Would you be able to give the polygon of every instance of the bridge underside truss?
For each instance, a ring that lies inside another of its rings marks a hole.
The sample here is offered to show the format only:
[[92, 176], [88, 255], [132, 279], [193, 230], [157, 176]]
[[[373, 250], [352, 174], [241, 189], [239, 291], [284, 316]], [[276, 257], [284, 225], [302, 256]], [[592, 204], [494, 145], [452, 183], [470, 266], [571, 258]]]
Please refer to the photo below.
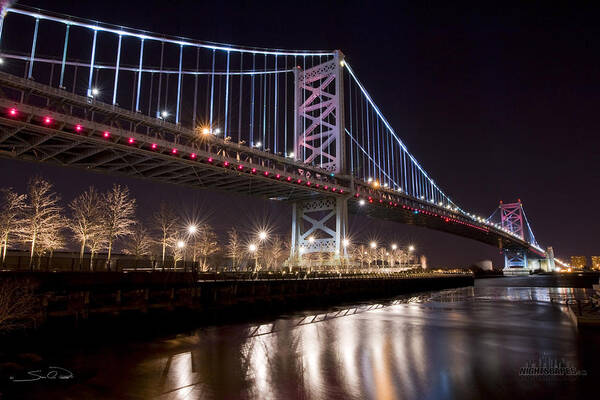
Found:
[[[0, 157], [46, 162], [110, 174], [119, 174], [163, 182], [291, 201], [311, 199], [320, 193], [315, 188], [297, 184], [310, 170], [312, 182], [326, 188], [330, 185], [342, 189], [341, 181], [286, 158], [258, 151], [254, 149], [214, 137], [198, 137], [172, 124], [102, 103], [0, 72], [0, 145]], [[109, 132], [110, 137], [103, 137], [103, 132]], [[45, 124], [45, 118], [50, 118], [51, 123]], [[14, 109], [15, 116], [7, 112]]]

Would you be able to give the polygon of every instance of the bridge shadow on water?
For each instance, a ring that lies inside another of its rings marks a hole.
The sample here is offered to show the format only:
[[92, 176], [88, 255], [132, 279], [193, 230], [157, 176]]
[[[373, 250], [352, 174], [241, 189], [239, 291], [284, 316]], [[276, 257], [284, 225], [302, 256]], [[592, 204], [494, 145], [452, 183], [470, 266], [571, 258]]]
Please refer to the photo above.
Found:
[[[77, 343], [54, 346], [49, 341], [36, 349], [42, 363], [69, 369], [74, 377], [60, 381], [41, 380], [10, 384], [10, 394], [25, 395], [29, 398], [123, 398], [127, 399], [262, 398], [427, 399], [450, 398], [470, 399], [491, 398], [578, 398], [595, 392], [600, 342], [598, 334], [578, 333], [571, 323], [562, 304], [565, 300], [585, 297], [589, 289], [502, 286], [502, 281], [510, 285], [511, 279], [477, 280], [475, 287], [421, 293], [375, 302], [290, 313], [258, 322], [240, 321], [209, 325], [175, 334], [133, 339], [97, 345]], [[561, 369], [561, 373], [551, 370], [535, 370], [536, 365]]]

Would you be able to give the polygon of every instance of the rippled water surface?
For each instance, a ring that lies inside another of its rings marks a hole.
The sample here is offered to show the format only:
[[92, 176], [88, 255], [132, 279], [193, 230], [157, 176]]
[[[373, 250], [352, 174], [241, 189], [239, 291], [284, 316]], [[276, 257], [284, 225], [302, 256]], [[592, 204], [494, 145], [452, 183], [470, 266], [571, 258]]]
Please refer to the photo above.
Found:
[[[568, 298], [583, 296], [585, 289], [506, 287], [492, 287], [478, 282], [476, 287], [428, 293], [375, 304], [365, 304], [291, 315], [263, 324], [238, 324], [204, 328], [172, 338], [147, 340], [99, 349], [62, 349], [51, 354], [55, 362], [71, 370], [79, 379], [67, 383], [47, 386], [42, 390], [30, 384], [30, 398], [74, 398], [177, 399], [257, 398], [272, 399], [438, 399], [572, 397], [591, 395], [600, 355], [597, 336], [585, 336], [577, 333], [569, 319], [564, 307], [556, 304]], [[519, 377], [519, 369], [540, 360], [560, 363], [585, 372], [588, 376], [566, 377]]]

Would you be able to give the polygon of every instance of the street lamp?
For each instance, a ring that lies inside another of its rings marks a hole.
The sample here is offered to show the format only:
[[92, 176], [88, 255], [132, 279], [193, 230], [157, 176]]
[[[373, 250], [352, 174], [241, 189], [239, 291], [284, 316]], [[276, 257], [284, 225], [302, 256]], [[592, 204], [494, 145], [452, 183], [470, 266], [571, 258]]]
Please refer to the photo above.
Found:
[[396, 244], [392, 244], [391, 246], [392, 250], [396, 250], [397, 249], [397, 245]]
[[409, 252], [413, 252], [415, 249], [416, 248], [412, 245], [410, 245], [408, 249]]
[[370, 242], [370, 248], [375, 249], [377, 248], [377, 243], [375, 241], [371, 241], [373, 242]]
[[310, 236], [308, 239], [309, 243], [314, 243], [315, 239], [313, 236]]
[[[185, 242], [183, 240], [179, 240], [177, 243], [177, 247], [180, 249], [184, 249], [185, 247]], [[185, 268], [185, 252], [183, 252], [182, 261], [184, 265], [184, 270]], [[175, 266], [175, 271], [176, 269], [176, 264]]]
[[266, 240], [268, 236], [267, 232], [265, 231], [260, 231], [258, 235], [259, 239], [262, 241]]
[[194, 225], [189, 225], [187, 229], [189, 234], [192, 235], [196, 233], [197, 231], [197, 227]]
[[342, 242], [343, 246], [344, 247], [348, 247], [350, 244], [350, 242], [348, 238], [344, 238]]
[[256, 244], [252, 243], [250, 243], [248, 247], [249, 252], [254, 255], [255, 260], [255, 264], [254, 269], [256, 272], [258, 259], [257, 250], [258, 248]]

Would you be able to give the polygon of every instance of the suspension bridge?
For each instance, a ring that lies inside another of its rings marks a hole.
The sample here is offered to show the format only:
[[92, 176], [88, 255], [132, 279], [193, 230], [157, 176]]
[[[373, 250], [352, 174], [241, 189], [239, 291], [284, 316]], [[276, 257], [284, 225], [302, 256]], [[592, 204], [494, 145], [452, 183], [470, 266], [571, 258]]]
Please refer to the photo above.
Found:
[[480, 241], [499, 248], [505, 256], [505, 268], [513, 270], [553, 269], [557, 262], [551, 248], [544, 249], [536, 241], [521, 203], [501, 204], [490, 218], [482, 218], [460, 207], [444, 192], [407, 148], [340, 51], [294, 51], [233, 46], [152, 33], [20, 6], [2, 9], [0, 24], [0, 157], [24, 159], [199, 188], [226, 191], [289, 202], [293, 208], [290, 263], [307, 253], [330, 252], [338, 262], [346, 257], [348, 213], [427, 227]]

